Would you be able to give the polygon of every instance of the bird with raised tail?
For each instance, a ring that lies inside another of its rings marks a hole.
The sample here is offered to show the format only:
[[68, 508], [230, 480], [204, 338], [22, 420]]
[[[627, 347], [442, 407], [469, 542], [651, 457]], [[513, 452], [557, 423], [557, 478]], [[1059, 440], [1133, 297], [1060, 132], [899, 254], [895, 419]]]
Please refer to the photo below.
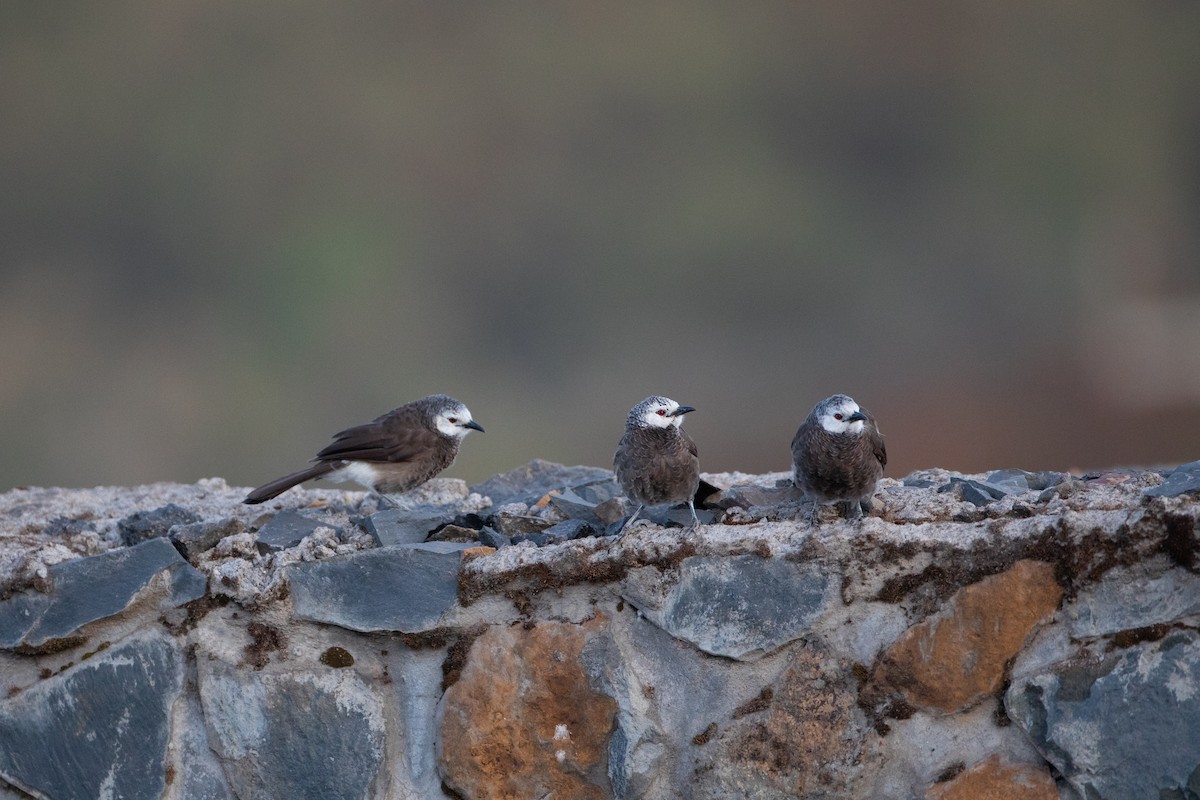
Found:
[[619, 443], [614, 458], [614, 470], [626, 496], [638, 506], [621, 528], [621, 532], [627, 529], [647, 505], [688, 503], [692, 519], [687, 531], [699, 525], [694, 506], [694, 498], [700, 482], [698, 451], [694, 442], [681, 428], [685, 415], [695, 410], [662, 396], [650, 396], [634, 406], [628, 415], [624, 434]]
[[390, 501], [388, 497], [415, 489], [450, 466], [456, 457], [462, 439], [472, 430], [483, 431], [464, 404], [446, 395], [437, 394], [411, 402], [380, 416], [371, 422], [344, 430], [334, 435], [334, 441], [317, 454], [312, 466], [272, 481], [252, 491], [243, 502], [249, 504], [262, 503], [303, 482], [320, 478], [338, 482], [356, 482]]
[[872, 497], [887, 460], [884, 438], [871, 415], [846, 394], [836, 394], [818, 403], [800, 426], [792, 442], [793, 478], [796, 487], [813, 503], [807, 520], [814, 525], [818, 506], [839, 503], [848, 504], [848, 517], [855, 520], [862, 517], [864, 504]]

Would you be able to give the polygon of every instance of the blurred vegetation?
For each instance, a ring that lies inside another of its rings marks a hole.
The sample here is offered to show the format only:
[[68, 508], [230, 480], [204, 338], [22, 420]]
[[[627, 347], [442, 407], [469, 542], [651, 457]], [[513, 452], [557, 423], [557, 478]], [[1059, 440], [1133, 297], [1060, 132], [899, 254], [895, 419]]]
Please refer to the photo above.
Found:
[[785, 470], [794, 428], [819, 398], [847, 391], [875, 413], [889, 439], [892, 476], [923, 466], [1063, 468], [1200, 458], [1200, 5], [1193, 3], [486, 3], [114, 2], [4, 3], [0, 18], [0, 485], [128, 483], [218, 475], [249, 485], [298, 467], [335, 431], [422, 395], [443, 390], [466, 402], [489, 433], [469, 439], [452, 474], [474, 480], [535, 457], [607, 466], [628, 407], [659, 392], [701, 409], [687, 420], [707, 470]]

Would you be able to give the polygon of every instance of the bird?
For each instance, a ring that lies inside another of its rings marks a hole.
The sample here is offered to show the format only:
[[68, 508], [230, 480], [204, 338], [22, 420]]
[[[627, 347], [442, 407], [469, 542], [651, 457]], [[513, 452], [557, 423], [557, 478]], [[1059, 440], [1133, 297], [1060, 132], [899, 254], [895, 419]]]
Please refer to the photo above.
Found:
[[464, 404], [444, 394], [435, 394], [403, 405], [378, 417], [369, 423], [349, 428], [334, 435], [333, 442], [319, 452], [310, 467], [284, 476], [254, 489], [244, 500], [245, 505], [262, 503], [305, 481], [322, 478], [337, 482], [357, 483], [375, 492], [395, 506], [389, 495], [400, 494], [415, 489], [450, 466], [454, 460], [462, 440], [471, 430], [484, 432]]
[[694, 442], [681, 428], [685, 415], [696, 409], [658, 395], [645, 398], [629, 411], [625, 429], [614, 456], [614, 470], [626, 496], [639, 505], [622, 527], [620, 533], [628, 528], [647, 505], [688, 503], [692, 520], [686, 530], [691, 530], [699, 525], [694, 505], [694, 498], [700, 481], [698, 451]]
[[835, 394], [818, 403], [800, 426], [792, 440], [793, 478], [796, 487], [813, 503], [808, 516], [809, 525], [815, 524], [817, 506], [842, 502], [849, 504], [848, 516], [852, 519], [860, 519], [863, 513], [862, 505], [872, 497], [887, 460], [884, 439], [873, 417], [846, 394]]

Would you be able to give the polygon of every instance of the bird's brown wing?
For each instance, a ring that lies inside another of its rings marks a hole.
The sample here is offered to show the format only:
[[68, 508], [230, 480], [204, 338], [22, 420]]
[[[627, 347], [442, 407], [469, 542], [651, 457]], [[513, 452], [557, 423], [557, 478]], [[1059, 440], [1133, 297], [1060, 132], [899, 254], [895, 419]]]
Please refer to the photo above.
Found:
[[690, 436], [681, 428], [679, 431], [691, 455], [698, 460], [698, 450], [697, 446]]
[[438, 445], [440, 434], [425, 425], [420, 415], [404, 407], [380, 417], [370, 423], [349, 428], [336, 434], [333, 442], [317, 454], [315, 461], [355, 460], [374, 462], [406, 462], [421, 454], [426, 453]]
[[887, 456], [884, 437], [880, 432], [874, 419], [869, 412], [865, 412], [868, 418], [867, 437], [871, 444], [874, 456], [879, 462], [881, 467], [885, 467], [887, 462]]

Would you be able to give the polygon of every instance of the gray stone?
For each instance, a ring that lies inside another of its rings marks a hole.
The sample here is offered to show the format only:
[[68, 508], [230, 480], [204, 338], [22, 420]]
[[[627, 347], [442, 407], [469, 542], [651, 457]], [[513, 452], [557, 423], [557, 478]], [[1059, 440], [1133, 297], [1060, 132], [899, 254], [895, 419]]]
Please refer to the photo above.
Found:
[[503, 547], [509, 546], [512, 542], [510, 537], [501, 534], [489, 526], [485, 526], [477, 532], [482, 545], [492, 547], [498, 550]]
[[1200, 461], [1196, 461], [1181, 465], [1170, 472], [1166, 480], [1158, 486], [1145, 490], [1143, 495], [1153, 497], [1175, 497], [1183, 494], [1200, 491]]
[[176, 704], [173, 714], [172, 756], [171, 761], [175, 771], [171, 785], [178, 788], [177, 794], [167, 796], [187, 800], [235, 800], [235, 796], [229, 786], [219, 759], [209, 744], [200, 698], [193, 690], [182, 697]]
[[280, 512], [259, 529], [256, 539], [258, 549], [263, 553], [276, 552], [297, 546], [305, 538], [321, 527], [338, 528], [329, 521], [311, 518], [289, 509]]
[[553, 523], [540, 517], [525, 515], [511, 515], [504, 513], [499, 513], [493, 517], [492, 524], [501, 534], [513, 537], [526, 534], [541, 533]]
[[917, 489], [932, 488], [938, 485], [935, 482], [927, 479], [906, 477], [902, 482], [902, 486], [909, 488], [919, 488]]
[[514, 536], [510, 539], [512, 544], [519, 544], [525, 542], [530, 542], [538, 547], [543, 547], [557, 542], [543, 533], [526, 533]]
[[742, 660], [753, 660], [801, 636], [828, 607], [836, 595], [837, 584], [822, 566], [745, 555], [730, 557], [692, 557], [680, 562], [678, 580], [661, 596], [653, 575], [644, 575], [651, 580], [627, 579], [622, 585], [621, 594], [669, 634], [690, 642], [707, 653]]
[[608, 526], [623, 520], [626, 514], [624, 499], [618, 497], [614, 497], [599, 504], [594, 508], [593, 512], [603, 526]]
[[117, 523], [122, 542], [125, 546], [133, 546], [149, 539], [167, 536], [173, 526], [198, 522], [200, 518], [195, 514], [175, 504], [169, 504], [151, 511], [140, 511], [122, 519]]
[[358, 800], [367, 797], [383, 762], [385, 726], [382, 705], [377, 695], [354, 670], [326, 670], [309, 672], [273, 673], [240, 670], [217, 661], [200, 660], [200, 694], [211, 744], [223, 761], [231, 788], [241, 800], [277, 798], [344, 798]]
[[388, 509], [371, 515], [362, 521], [362, 525], [380, 547], [385, 547], [423, 542], [432, 530], [448, 521], [439, 515], [415, 515], [403, 509]]
[[457, 574], [462, 552], [468, 545], [446, 542], [429, 542], [421, 544], [379, 548], [323, 560], [292, 565], [286, 568], [296, 615], [301, 619], [334, 624], [355, 631], [396, 631], [412, 633], [428, 630], [443, 624], [445, 615], [457, 606]]
[[1101, 581], [1081, 592], [1074, 602], [1064, 608], [1064, 615], [1069, 622], [1072, 636], [1081, 639], [1109, 635], [1122, 631], [1166, 623], [1187, 616], [1200, 613], [1200, 577], [1183, 569], [1174, 569], [1157, 576], [1144, 576], [1135, 570], [1115, 569], [1105, 574]]
[[94, 556], [59, 563], [50, 567], [47, 574], [52, 589], [46, 594], [28, 591], [0, 602], [0, 649], [20, 648], [39, 649], [57, 640], [73, 636], [86, 624], [120, 613], [160, 573], [167, 572], [169, 582], [167, 604], [177, 606], [203, 596], [207, 584], [204, 575], [189, 565], [167, 539], [151, 539], [137, 546], [110, 551]]
[[759, 507], [769, 507], [796, 501], [801, 497], [801, 493], [790, 484], [782, 487], [767, 487], [747, 484], [733, 486], [710, 497], [707, 503], [723, 509], [738, 507], [748, 509]]
[[49, 521], [43, 530], [44, 534], [48, 536], [68, 536], [96, 530], [95, 524], [92, 520], [58, 517]]
[[568, 519], [546, 529], [543, 534], [553, 540], [559, 542], [596, 535], [596, 527], [586, 521], [578, 519]]
[[241, 521], [234, 517], [214, 522], [199, 522], [171, 527], [169, 539], [185, 558], [191, 561], [217, 544], [223, 538], [243, 532], [245, 528]]
[[1018, 494], [1030, 491], [1042, 491], [1058, 485], [1070, 479], [1070, 474], [1051, 471], [1031, 472], [1019, 469], [1005, 469], [991, 472], [986, 477], [984, 483], [1007, 494]]
[[1004, 697], [1008, 715], [1022, 728], [1070, 786], [1088, 800], [1123, 800], [1127, 798], [1192, 797], [1200, 790], [1196, 777], [1200, 768], [1200, 678], [1200, 637], [1192, 630], [1168, 633], [1161, 641], [1141, 644], [1107, 655], [1102, 651], [1058, 664], [1051, 669], [1014, 683]]
[[[569, 518], [590, 521], [599, 521], [594, 511], [599, 502], [588, 501], [573, 490], [569, 488], [549, 496], [551, 504], [563, 514]], [[611, 498], [603, 498], [607, 500]]]
[[475, 529], [453, 524], [448, 524], [436, 530], [428, 535], [428, 541], [471, 542], [479, 542], [479, 531]]
[[973, 479], [964, 479], [956, 477], [952, 477], [949, 482], [938, 489], [939, 493], [954, 492], [965, 501], [979, 507], [985, 506], [1005, 496], [1004, 490]]
[[609, 477], [604, 479], [576, 485], [569, 487], [573, 493], [592, 505], [598, 505], [614, 498], [623, 496], [623, 490], [615, 479]]
[[128, 640], [92, 657], [54, 679], [36, 683], [0, 706], [0, 777], [27, 792], [57, 800], [76, 798], [158, 798], [165, 791], [170, 709], [182, 686], [182, 659], [174, 643], [156, 635]]
[[535, 459], [527, 464], [505, 473], [494, 476], [482, 483], [471, 486], [469, 491], [490, 497], [496, 507], [512, 502], [534, 503], [550, 491], [612, 479], [613, 473], [609, 470], [594, 467], [578, 466], [571, 467], [539, 459]]

